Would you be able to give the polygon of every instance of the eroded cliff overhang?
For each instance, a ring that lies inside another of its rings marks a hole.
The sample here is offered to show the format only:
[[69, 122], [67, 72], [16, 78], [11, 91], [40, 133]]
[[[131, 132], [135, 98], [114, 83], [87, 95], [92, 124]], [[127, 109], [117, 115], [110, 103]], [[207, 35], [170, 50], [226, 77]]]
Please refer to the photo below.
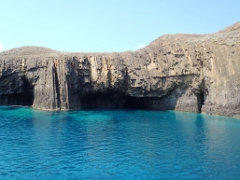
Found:
[[96, 108], [100, 107], [113, 108], [136, 108], [159, 109], [171, 109], [184, 111], [209, 113], [233, 116], [239, 116], [240, 72], [239, 73], [240, 59], [240, 22], [214, 34], [208, 35], [186, 35], [182, 34], [174, 35], [166, 35], [157, 39], [144, 48], [133, 52], [131, 51], [119, 53], [64, 53], [41, 47], [24, 47], [14, 49], [0, 53], [0, 104], [31, 105], [33, 108], [45, 110], [64, 110], [86, 108]]

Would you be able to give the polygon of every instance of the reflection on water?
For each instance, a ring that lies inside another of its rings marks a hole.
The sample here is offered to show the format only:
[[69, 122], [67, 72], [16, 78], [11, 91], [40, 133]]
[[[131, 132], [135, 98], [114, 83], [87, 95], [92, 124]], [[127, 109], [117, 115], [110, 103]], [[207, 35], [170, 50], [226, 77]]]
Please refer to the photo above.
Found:
[[160, 111], [150, 111], [136, 110], [130, 111], [118, 110], [100, 110], [57, 112], [44, 112], [33, 110], [29, 108], [18, 108], [6, 111], [6, 107], [0, 107], [0, 179], [7, 179], [58, 179], [162, 179], [238, 179], [240, 173], [238, 170], [240, 166], [240, 147], [239, 143], [240, 121], [236, 119], [221, 117], [170, 111], [158, 112]]

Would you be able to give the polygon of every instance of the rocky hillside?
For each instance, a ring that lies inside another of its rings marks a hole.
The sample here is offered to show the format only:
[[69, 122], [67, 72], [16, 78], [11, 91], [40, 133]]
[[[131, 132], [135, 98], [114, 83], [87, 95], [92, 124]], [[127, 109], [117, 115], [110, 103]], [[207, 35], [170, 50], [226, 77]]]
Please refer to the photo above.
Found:
[[169, 110], [169, 109], [182, 111], [199, 112], [229, 116], [240, 117], [240, 21], [231, 26], [214, 34], [202, 35], [189, 35], [183, 34], [167, 35], [162, 36], [155, 40], [146, 47], [137, 51], [131, 51], [119, 53], [64, 53], [41, 47], [23, 47], [14, 49], [0, 53], [0, 104], [9, 105], [31, 105], [33, 108], [45, 110], [62, 110], [86, 108], [95, 108], [99, 107], [108, 108], [139, 108]]

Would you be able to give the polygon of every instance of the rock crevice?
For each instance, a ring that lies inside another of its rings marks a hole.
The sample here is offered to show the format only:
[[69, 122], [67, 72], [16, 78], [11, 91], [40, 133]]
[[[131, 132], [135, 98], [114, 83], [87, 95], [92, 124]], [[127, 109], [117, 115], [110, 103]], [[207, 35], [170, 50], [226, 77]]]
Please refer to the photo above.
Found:
[[155, 40], [147, 46], [137, 51], [130, 51], [119, 53], [64, 53], [41, 47], [24, 47], [14, 49], [0, 53], [0, 104], [11, 105], [31, 105], [33, 108], [45, 110], [62, 110], [86, 108], [138, 108], [187, 111], [238, 117], [240, 117], [240, 70], [240, 22], [214, 34], [204, 35], [186, 35], [182, 34], [162, 36]]

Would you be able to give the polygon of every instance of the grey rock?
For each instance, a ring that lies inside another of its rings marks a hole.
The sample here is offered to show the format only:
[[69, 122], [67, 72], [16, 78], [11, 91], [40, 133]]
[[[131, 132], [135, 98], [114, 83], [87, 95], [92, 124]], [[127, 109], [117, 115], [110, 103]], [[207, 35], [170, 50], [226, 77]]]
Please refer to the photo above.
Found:
[[86, 108], [141, 108], [167, 110], [175, 110], [193, 112], [200, 112], [227, 116], [240, 117], [240, 21], [223, 30], [213, 34], [201, 35], [188, 35], [184, 34], [168, 35], [164, 35], [155, 40], [147, 46], [137, 51], [130, 51], [119, 53], [65, 53], [41, 47], [23, 47], [5, 51], [0, 53], [0, 104], [7, 105], [29, 105], [36, 109], [47, 110], [64, 110]]

